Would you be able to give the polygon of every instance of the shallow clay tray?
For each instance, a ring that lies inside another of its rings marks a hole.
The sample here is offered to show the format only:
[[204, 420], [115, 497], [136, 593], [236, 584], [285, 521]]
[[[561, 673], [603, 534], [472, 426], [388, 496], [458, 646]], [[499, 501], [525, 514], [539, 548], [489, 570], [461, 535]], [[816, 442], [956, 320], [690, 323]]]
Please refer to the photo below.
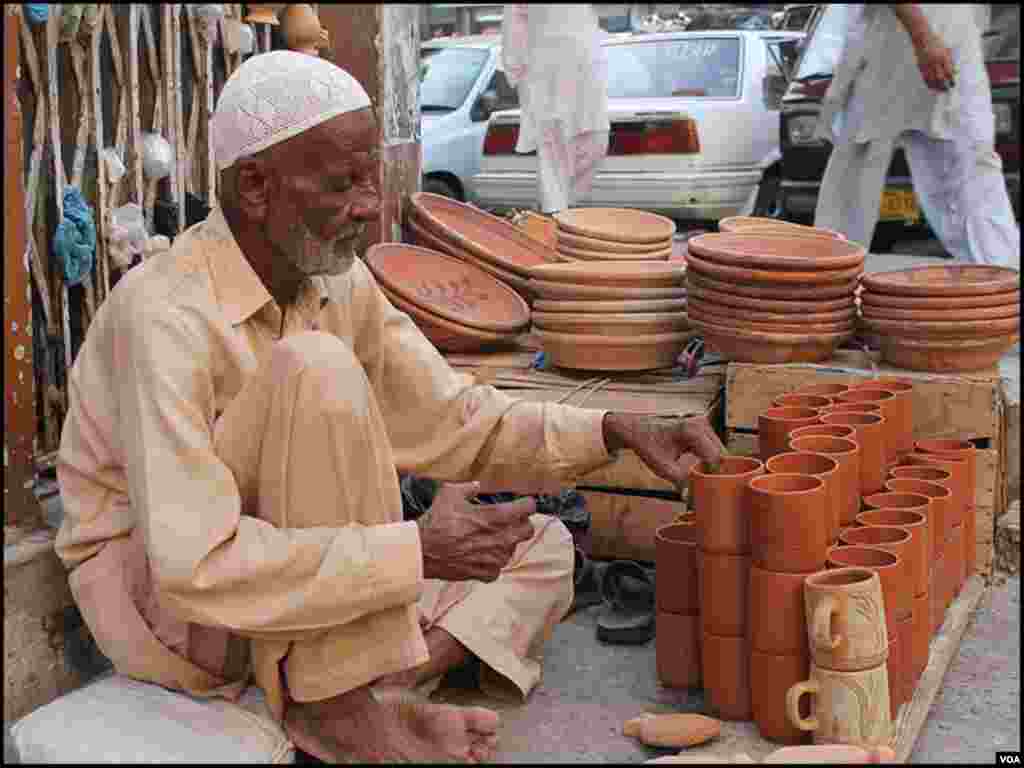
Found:
[[533, 278], [549, 282], [562, 282], [606, 286], [643, 287], [682, 287], [684, 279], [685, 271], [680, 265], [657, 261], [629, 262], [582, 262], [540, 265], [533, 269]]
[[411, 205], [416, 212], [434, 232], [453, 239], [462, 247], [479, 257], [497, 264], [505, 269], [529, 277], [531, 267], [559, 260], [552, 250], [511, 223], [471, 206], [436, 194], [420, 192], [410, 196]]
[[584, 370], [619, 371], [646, 370], [674, 366], [678, 357], [693, 334], [688, 331], [664, 334], [619, 336], [615, 337], [584, 334], [566, 334], [535, 330], [543, 351], [555, 366]]
[[688, 278], [688, 295], [715, 304], [732, 307], [745, 313], [752, 310], [763, 313], [790, 314], [801, 313], [823, 313], [856, 309], [852, 295], [836, 299], [810, 300], [803, 301], [757, 298], [713, 290], [699, 286], [692, 279], [692, 273]]
[[1020, 272], [1010, 268], [985, 265], [959, 264], [957, 265], [916, 267], [900, 270], [865, 274], [861, 280], [865, 290], [881, 293], [908, 296], [971, 296], [1020, 290]]
[[743, 322], [748, 321], [771, 323], [801, 324], [834, 323], [853, 321], [856, 317], [856, 309], [851, 303], [849, 307], [827, 312], [800, 311], [794, 312], [773, 312], [755, 311], [761, 307], [752, 302], [747, 309], [721, 304], [704, 298], [696, 288], [688, 293], [687, 301], [693, 309], [710, 314], [731, 317]]
[[674, 299], [685, 299], [687, 294], [684, 286], [680, 285], [649, 287], [635, 287], [557, 282], [533, 279], [528, 282], [532, 291], [538, 298], [550, 300], [623, 300]]
[[562, 300], [538, 299], [533, 304], [533, 312], [604, 313], [661, 312], [686, 311], [687, 299], [616, 300]]
[[611, 240], [606, 240], [573, 234], [558, 228], [556, 235], [558, 243], [571, 248], [612, 253], [623, 253], [630, 254], [664, 250], [672, 247], [672, 240], [668, 239], [648, 244], [624, 243]]
[[1018, 303], [974, 308], [938, 309], [911, 309], [887, 307], [879, 307], [868, 304], [861, 304], [861, 312], [865, 318], [902, 321], [906, 320], [915, 321], [948, 321], [953, 317], [961, 321], [978, 321], [992, 319], [1003, 319], [1015, 317], [1019, 317], [1020, 307]]
[[410, 215], [407, 221], [407, 226], [417, 244], [430, 249], [443, 252], [465, 261], [472, 262], [477, 260], [476, 256], [462, 248], [452, 241], [444, 239], [430, 231], [422, 221], [416, 215]]
[[717, 314], [690, 300], [688, 304], [687, 313], [689, 318], [718, 325], [735, 330], [751, 330], [772, 333], [821, 334], [848, 332], [855, 330], [856, 318], [852, 317], [843, 321], [820, 323], [808, 322], [804, 323], [798, 322], [757, 321], [728, 314]]
[[883, 337], [879, 339], [882, 359], [894, 366], [911, 370], [944, 373], [977, 371], [991, 368], [1020, 338], [1019, 332], [990, 338], [965, 340], [949, 339], [893, 338]]
[[[962, 321], [951, 319], [944, 321], [905, 321], [877, 319], [868, 317], [860, 318], [863, 326], [880, 335], [890, 337], [939, 338], [976, 338], [982, 336], [993, 336], [1003, 334], [1018, 333], [1021, 321], [1018, 317], [975, 321]], [[955, 313], [951, 312], [949, 317], [956, 317]]]
[[645, 211], [623, 208], [576, 208], [553, 214], [559, 228], [576, 235], [624, 243], [654, 243], [671, 239], [677, 229], [671, 219]]
[[439, 252], [415, 246], [393, 243], [382, 243], [369, 247], [364, 260], [379, 282], [403, 299], [453, 322], [493, 332], [518, 332], [530, 323], [530, 307], [512, 288], [476, 266]]
[[687, 285], [701, 288], [708, 288], [718, 291], [756, 299], [810, 301], [821, 299], [826, 300], [842, 299], [852, 301], [857, 284], [856, 278], [832, 285], [772, 285], [736, 282], [731, 280], [721, 281], [688, 269], [687, 274]]
[[623, 253], [616, 253], [605, 251], [586, 250], [575, 248], [559, 243], [557, 249], [558, 253], [571, 259], [593, 261], [650, 261], [657, 260], [666, 261], [672, 254], [671, 246], [658, 251]]
[[713, 263], [697, 256], [691, 247], [687, 256], [687, 268], [702, 274], [707, 275], [717, 280], [748, 284], [752, 282], [759, 282], [774, 285], [780, 284], [789, 285], [810, 285], [847, 283], [861, 274], [863, 266], [856, 266], [845, 269], [827, 270], [786, 270], [754, 269]]
[[738, 233], [732, 234], [710, 233], [691, 238], [688, 242], [689, 253], [719, 264], [756, 269], [815, 270], [835, 270], [863, 266], [865, 252], [862, 247], [848, 241], [827, 237], [800, 237], [776, 232], [768, 234], [754, 234]]
[[531, 317], [534, 328], [560, 333], [573, 333], [616, 336], [627, 335], [633, 336], [675, 332], [689, 329], [686, 312], [662, 313], [627, 313], [623, 314], [603, 313], [584, 313], [534, 312]]
[[691, 319], [691, 327], [702, 334], [706, 343], [729, 360], [736, 362], [769, 363], [821, 362], [831, 358], [836, 347], [853, 336], [852, 332], [819, 335], [768, 333], [753, 331], [739, 331], [718, 325]]
[[884, 307], [907, 309], [944, 310], [967, 308], [978, 308], [1020, 303], [1020, 290], [1008, 291], [1010, 292], [957, 297], [953, 296], [934, 297], [922, 296], [903, 296], [879, 293], [867, 290], [861, 290], [861, 303]]
[[843, 234], [827, 228], [809, 226], [772, 218], [748, 216], [734, 216], [721, 219], [718, 223], [718, 231], [732, 233], [746, 231], [753, 228], [767, 229], [782, 229], [815, 234], [822, 234], [840, 240], [847, 240]]

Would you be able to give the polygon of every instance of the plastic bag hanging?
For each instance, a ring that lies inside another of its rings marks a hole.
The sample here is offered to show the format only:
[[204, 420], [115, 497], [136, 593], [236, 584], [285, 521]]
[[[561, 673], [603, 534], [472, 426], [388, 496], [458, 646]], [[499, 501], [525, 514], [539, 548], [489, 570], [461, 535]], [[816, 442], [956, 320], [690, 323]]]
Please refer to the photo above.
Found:
[[26, 2], [23, 6], [27, 21], [33, 25], [38, 25], [46, 23], [49, 15], [50, 4], [46, 3], [32, 4]]

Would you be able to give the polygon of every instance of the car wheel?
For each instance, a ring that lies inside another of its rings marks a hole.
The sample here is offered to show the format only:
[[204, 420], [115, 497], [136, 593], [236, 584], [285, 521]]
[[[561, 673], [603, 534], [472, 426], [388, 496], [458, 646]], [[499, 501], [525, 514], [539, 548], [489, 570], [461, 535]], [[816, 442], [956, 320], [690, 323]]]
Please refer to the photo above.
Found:
[[447, 181], [437, 177], [428, 177], [423, 179], [422, 186], [423, 191], [444, 196], [461, 202], [461, 197], [453, 185]]

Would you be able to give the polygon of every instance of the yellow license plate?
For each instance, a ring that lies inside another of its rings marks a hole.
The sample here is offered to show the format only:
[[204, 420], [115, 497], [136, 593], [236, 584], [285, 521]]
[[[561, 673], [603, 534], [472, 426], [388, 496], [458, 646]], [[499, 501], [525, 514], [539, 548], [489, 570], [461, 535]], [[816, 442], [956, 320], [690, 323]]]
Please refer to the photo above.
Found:
[[880, 210], [880, 221], [915, 221], [919, 219], [921, 214], [915, 197], [912, 191], [908, 190], [889, 189], [883, 191]]

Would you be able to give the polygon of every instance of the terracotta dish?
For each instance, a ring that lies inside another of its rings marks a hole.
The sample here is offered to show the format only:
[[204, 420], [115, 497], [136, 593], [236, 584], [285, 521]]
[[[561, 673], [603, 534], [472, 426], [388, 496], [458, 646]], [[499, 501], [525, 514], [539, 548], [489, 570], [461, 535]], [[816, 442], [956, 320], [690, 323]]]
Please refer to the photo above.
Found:
[[540, 298], [552, 300], [618, 300], [685, 299], [687, 291], [682, 286], [636, 287], [560, 282], [532, 279], [529, 283], [531, 290]]
[[865, 289], [880, 293], [907, 296], [971, 296], [1020, 290], [1020, 273], [1012, 268], [973, 264], [952, 265], [919, 267], [865, 274], [861, 281]]
[[712, 300], [706, 300], [699, 290], [688, 292], [688, 300], [693, 308], [711, 313], [746, 321], [773, 323], [793, 323], [804, 324], [850, 322], [856, 317], [856, 311], [853, 307], [832, 312], [777, 313], [760, 311], [760, 302], [751, 300], [748, 309], [722, 305]]
[[945, 373], [983, 370], [992, 367], [1020, 338], [1019, 332], [985, 338], [967, 339], [891, 338], [881, 337], [880, 342], [882, 359], [894, 366], [913, 370]]
[[666, 240], [670, 240], [675, 233], [676, 227], [672, 220], [659, 215], [644, 211], [622, 208], [577, 208], [553, 214], [560, 228], [574, 234], [599, 239], [630, 243], [655, 243]]
[[821, 334], [790, 334], [740, 330], [700, 321], [690, 317], [690, 327], [702, 334], [708, 344], [728, 359], [735, 362], [776, 363], [807, 362], [819, 362], [829, 359], [840, 344], [853, 336], [852, 332]]
[[472, 264], [498, 278], [509, 285], [517, 291], [528, 303], [532, 301], [533, 297], [532, 291], [529, 280], [482, 259], [473, 259]]
[[551, 282], [570, 283], [578, 283], [605, 286], [640, 287], [682, 287], [684, 283], [684, 270], [677, 265], [651, 261], [642, 263], [626, 262], [579, 262], [568, 264], [546, 264], [535, 268], [532, 275], [537, 279]]
[[582, 334], [564, 334], [538, 330], [534, 332], [540, 341], [543, 350], [556, 366], [584, 370], [621, 371], [632, 370], [646, 370], [672, 366], [694, 333], [684, 332], [651, 335], [609, 336]]
[[440, 350], [448, 352], [474, 352], [499, 344], [511, 344], [518, 336], [514, 333], [494, 333], [451, 322], [420, 307], [405, 300], [381, 286], [382, 292], [394, 306], [409, 315], [427, 338]]
[[720, 281], [740, 283], [766, 283], [772, 285], [798, 285], [803, 286], [825, 284], [847, 283], [861, 274], [862, 266], [833, 270], [815, 270], [811, 271], [756, 269], [718, 264], [698, 257], [691, 247], [687, 256], [687, 268]]
[[532, 322], [536, 328], [559, 333], [578, 333], [596, 335], [618, 336], [627, 335], [631, 336], [667, 333], [685, 330], [689, 327], [686, 313], [680, 313], [585, 314], [565, 313], [532, 312]]
[[797, 286], [793, 285], [746, 284], [729, 280], [723, 281], [687, 268], [686, 278], [688, 285], [758, 299], [780, 300], [813, 301], [820, 299], [830, 300], [839, 299], [851, 302], [857, 283], [856, 277], [833, 285], [826, 284]]
[[687, 303], [686, 299], [660, 299], [632, 301], [626, 300], [589, 301], [585, 300], [554, 300], [542, 299], [534, 302], [533, 307], [534, 312], [602, 313], [663, 312], [685, 312]]
[[[933, 339], [938, 338], [976, 338], [980, 336], [988, 337], [1019, 332], [1020, 321], [1018, 317], [972, 321], [962, 321], [958, 319], [949, 319], [945, 321], [904, 321], [886, 320], [863, 317], [862, 322], [866, 328], [888, 338], [921, 337]], [[956, 313], [949, 313], [955, 318]]]
[[882, 307], [877, 307], [873, 305], [861, 304], [861, 312], [865, 318], [885, 320], [934, 322], [949, 321], [952, 316], [961, 321], [978, 321], [1019, 317], [1020, 311], [1019, 304], [1011, 304], [977, 308], [937, 309], [928, 310]]
[[1020, 290], [971, 296], [944, 296], [940, 297], [920, 296], [904, 296], [879, 293], [863, 289], [860, 296], [862, 304], [868, 304], [873, 306], [906, 309], [937, 310], [966, 309], [1007, 305], [1017, 305], [1020, 301]]
[[805, 301], [773, 299], [757, 299], [701, 287], [695, 284], [690, 274], [687, 279], [688, 296], [721, 305], [735, 307], [743, 311], [754, 309], [761, 313], [788, 315], [799, 313], [823, 313], [847, 310], [852, 314], [856, 309], [852, 298], [845, 298], [817, 301]]
[[468, 262], [477, 262], [477, 257], [450, 240], [446, 240], [430, 231], [427, 226], [414, 212], [408, 218], [406, 224], [413, 238], [417, 244], [430, 249], [446, 253]]
[[530, 323], [530, 309], [524, 300], [504, 283], [472, 265], [442, 253], [404, 244], [382, 243], [369, 247], [364, 260], [379, 282], [403, 299], [453, 322], [495, 332], [519, 332]]
[[719, 232], [727, 232], [731, 233], [745, 231], [750, 228], [768, 228], [788, 230], [799, 232], [807, 231], [826, 234], [837, 239], [846, 240], [845, 236], [838, 232], [827, 228], [815, 227], [766, 217], [744, 216], [734, 216], [721, 219], [718, 223]]
[[835, 270], [863, 266], [865, 252], [862, 247], [848, 241], [831, 238], [801, 238], [779, 233], [763, 234], [732, 234], [710, 233], [691, 238], [688, 242], [689, 253], [716, 263], [749, 268], [794, 270], [820, 269]]
[[639, 254], [665, 250], [672, 247], [672, 239], [667, 239], [648, 244], [628, 243], [611, 240], [601, 239], [577, 235], [561, 229], [557, 229], [556, 236], [559, 246], [565, 246], [575, 249], [612, 253]]
[[746, 329], [769, 332], [790, 333], [795, 333], [799, 334], [852, 332], [855, 326], [852, 320], [830, 323], [810, 324], [775, 322], [761, 322], [749, 320], [737, 313], [721, 314], [708, 311], [692, 300], [688, 300], [687, 314], [694, 319], [712, 323], [725, 327], [741, 330]]
[[562, 244], [558, 244], [558, 254], [572, 259], [586, 261], [666, 261], [672, 253], [671, 246], [657, 251], [629, 253], [615, 253], [604, 251], [595, 251], [571, 248]]

